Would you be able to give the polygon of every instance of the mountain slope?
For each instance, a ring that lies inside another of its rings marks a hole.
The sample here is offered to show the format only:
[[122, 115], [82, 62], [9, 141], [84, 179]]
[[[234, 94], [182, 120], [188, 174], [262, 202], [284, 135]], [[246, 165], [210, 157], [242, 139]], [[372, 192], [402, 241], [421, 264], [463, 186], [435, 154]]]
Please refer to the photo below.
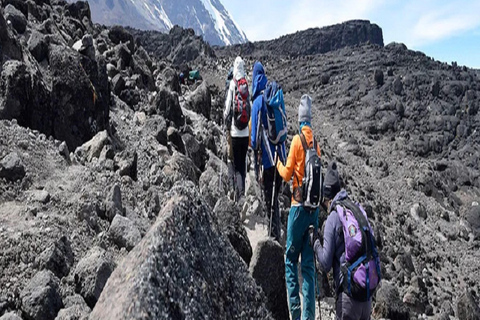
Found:
[[191, 28], [195, 30], [196, 34], [203, 36], [206, 41], [213, 45], [229, 45], [247, 42], [247, 38], [245, 34], [234, 21], [232, 17], [219, 0], [139, 0], [135, 1], [129, 0], [88, 0], [92, 14], [92, 21], [107, 25], [113, 25], [117, 24], [145, 30], [156, 30], [165, 32], [171, 29], [175, 25], [179, 25], [185, 28]]

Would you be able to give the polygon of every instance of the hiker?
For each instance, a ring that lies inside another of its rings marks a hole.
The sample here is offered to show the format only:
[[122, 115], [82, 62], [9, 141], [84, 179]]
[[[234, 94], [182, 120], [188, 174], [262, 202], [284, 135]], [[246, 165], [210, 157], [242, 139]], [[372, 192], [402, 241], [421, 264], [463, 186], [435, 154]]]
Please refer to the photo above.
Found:
[[[253, 67], [252, 93], [253, 99], [251, 121], [251, 145], [255, 153], [255, 162], [256, 174], [261, 174], [256, 171], [262, 172], [258, 166], [263, 166], [263, 173], [261, 179], [263, 185], [266, 208], [272, 226], [270, 236], [274, 237], [280, 244], [281, 232], [281, 228], [279, 208], [278, 197], [282, 183], [282, 180], [275, 167], [275, 163], [277, 148], [279, 151], [279, 159], [284, 163], [286, 158], [285, 143], [283, 142], [277, 146], [270, 142], [267, 136], [268, 123], [267, 116], [267, 107], [263, 93], [267, 84], [267, 78], [262, 64], [257, 60]], [[259, 162], [258, 155], [261, 154], [261, 165]], [[273, 189], [275, 184], [275, 191]]]
[[230, 83], [225, 103], [224, 119], [229, 137], [227, 137], [229, 144], [229, 170], [233, 175], [233, 180], [234, 198], [237, 200], [244, 196], [245, 190], [246, 164], [246, 157], [249, 141], [249, 132], [248, 123], [250, 119], [250, 107], [248, 87], [245, 73], [244, 62], [240, 56], [235, 58], [233, 70], [233, 78]]
[[[350, 200], [346, 191], [341, 188], [337, 166], [334, 162], [329, 165], [325, 178], [323, 207], [328, 209], [329, 215], [326, 221], [322, 245], [319, 239], [314, 240], [314, 248], [316, 259], [320, 266], [325, 272], [329, 272], [332, 267], [335, 282], [336, 300], [336, 320], [344, 319], [369, 320], [371, 311], [371, 298], [380, 280], [380, 262], [376, 250], [373, 233], [366, 214], [362, 207]], [[370, 253], [362, 262], [369, 262], [359, 264], [358, 269], [351, 267], [365, 251], [362, 241], [364, 234]], [[348, 274], [348, 266], [352, 269], [350, 280]], [[361, 228], [364, 224], [366, 229]], [[369, 290], [364, 289], [369, 286]]]
[[[321, 181], [316, 180], [315, 185], [311, 189], [302, 187], [312, 182], [305, 183], [304, 178], [307, 178], [305, 167], [308, 149], [308, 157], [315, 157], [319, 161], [320, 149], [315, 139], [311, 125], [311, 99], [309, 95], [302, 95], [298, 111], [299, 133], [293, 137], [285, 167], [281, 162], [277, 162], [277, 169], [282, 178], [288, 182], [293, 176], [292, 204], [289, 213], [287, 227], [286, 254], [285, 268], [286, 274], [286, 283], [289, 300], [289, 308], [292, 319], [315, 319], [315, 307], [314, 254], [309, 242], [308, 226], [313, 225], [316, 229], [318, 225], [319, 208], [321, 200]], [[303, 312], [302, 314], [299, 292], [299, 286], [297, 265], [301, 254], [301, 271], [303, 279]], [[311, 201], [309, 191], [315, 191], [316, 202], [313, 206], [309, 201]], [[315, 174], [321, 174], [318, 167]], [[315, 179], [322, 178], [316, 175]]]

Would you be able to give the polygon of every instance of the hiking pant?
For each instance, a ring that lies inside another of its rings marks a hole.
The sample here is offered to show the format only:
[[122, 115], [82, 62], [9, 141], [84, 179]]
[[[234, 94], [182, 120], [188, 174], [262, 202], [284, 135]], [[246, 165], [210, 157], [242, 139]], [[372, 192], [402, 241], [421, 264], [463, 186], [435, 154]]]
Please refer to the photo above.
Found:
[[336, 305], [336, 320], [370, 320], [371, 308], [371, 300], [365, 302], [361, 302], [357, 301], [350, 297], [345, 293], [341, 292], [337, 298]]
[[[276, 172], [276, 167], [272, 167], [264, 170], [263, 173], [264, 193], [266, 206], [267, 210], [267, 216], [270, 220], [270, 214], [273, 220], [270, 222], [272, 225], [272, 234], [268, 236], [274, 237], [276, 241], [280, 243], [281, 231], [281, 227], [278, 198], [282, 182], [282, 179], [278, 172]], [[272, 210], [272, 198], [273, 184], [275, 178], [275, 192], [273, 202], [273, 213]]]
[[[299, 319], [302, 314], [302, 319], [315, 319], [315, 278], [314, 254], [313, 249], [309, 244], [308, 228], [312, 224], [316, 229], [318, 226], [318, 210], [311, 212], [307, 211], [301, 206], [292, 206], [289, 212], [287, 230], [286, 253], [285, 269], [286, 273], [286, 284], [288, 293], [290, 314], [294, 320]], [[301, 306], [299, 292], [298, 269], [297, 271], [298, 259], [301, 254], [301, 269], [303, 280], [303, 285], [302, 289], [303, 297], [303, 312], [300, 310]]]
[[249, 140], [248, 136], [246, 137], [232, 137], [232, 145], [235, 174], [236, 187], [238, 198], [245, 195], [246, 164], [246, 156], [248, 149], [248, 144]]

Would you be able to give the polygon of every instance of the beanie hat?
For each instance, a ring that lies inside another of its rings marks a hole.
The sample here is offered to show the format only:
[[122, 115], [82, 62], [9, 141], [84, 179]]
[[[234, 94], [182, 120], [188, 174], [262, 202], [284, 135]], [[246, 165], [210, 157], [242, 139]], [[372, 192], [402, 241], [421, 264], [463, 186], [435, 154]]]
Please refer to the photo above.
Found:
[[335, 162], [333, 162], [329, 164], [325, 178], [324, 189], [324, 197], [332, 200], [341, 189], [338, 171], [337, 170], [337, 166]]
[[301, 99], [298, 112], [298, 122], [311, 122], [311, 107], [312, 101], [310, 96], [306, 94], [304, 94], [301, 98]]

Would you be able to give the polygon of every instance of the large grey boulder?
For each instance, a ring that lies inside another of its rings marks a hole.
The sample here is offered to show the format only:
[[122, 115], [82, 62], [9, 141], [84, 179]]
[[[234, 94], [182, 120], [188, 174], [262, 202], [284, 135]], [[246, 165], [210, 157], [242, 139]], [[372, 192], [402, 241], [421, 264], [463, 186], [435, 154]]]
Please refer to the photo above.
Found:
[[87, 253], [78, 263], [75, 269], [74, 275], [75, 287], [75, 291], [82, 296], [89, 307], [93, 308], [95, 305], [108, 279], [113, 271], [115, 266], [112, 260], [105, 250], [99, 247], [94, 247], [87, 252]]
[[198, 189], [190, 182], [179, 182], [165, 196], [168, 201], [163, 207], [155, 223], [139, 244], [135, 247], [116, 269], [108, 281], [97, 304], [90, 315], [90, 319], [192, 319], [200, 317], [214, 319], [232, 319], [236, 318], [255, 319], [272, 319], [263, 302], [265, 298], [260, 289], [251, 278], [245, 265], [218, 229], [209, 207], [205, 205], [199, 194]]
[[240, 212], [243, 207], [243, 205], [239, 203], [234, 203], [225, 196], [218, 200], [213, 210], [222, 231], [228, 238], [231, 244], [248, 266], [249, 265], [252, 257], [252, 248], [246, 231], [240, 216]]
[[109, 236], [115, 244], [120, 247], [124, 247], [129, 251], [139, 243], [141, 239], [141, 235], [139, 229], [135, 226], [134, 222], [127, 218], [117, 214], [113, 219], [113, 220], [108, 231]]
[[20, 316], [13, 312], [8, 312], [10, 313], [5, 313], [4, 315], [0, 317], [0, 320], [22, 320], [22, 318]]
[[24, 14], [19, 10], [9, 3], [5, 8], [4, 13], [6, 21], [10, 21], [13, 27], [18, 33], [22, 34], [25, 32], [27, 24], [27, 20]]
[[22, 179], [26, 174], [24, 165], [17, 152], [11, 152], [3, 158], [0, 162], [0, 178], [4, 178], [10, 181], [14, 181]]
[[38, 262], [40, 269], [47, 269], [53, 272], [57, 277], [61, 278], [68, 275], [73, 264], [74, 258], [70, 242], [67, 236], [62, 236], [59, 240], [54, 243], [42, 252], [38, 258]]
[[65, 303], [65, 308], [60, 310], [55, 320], [84, 320], [88, 319], [88, 316], [91, 310], [80, 295], [76, 295], [65, 298], [64, 305]]
[[185, 104], [185, 107], [199, 114], [202, 114], [205, 118], [210, 119], [211, 107], [211, 94], [206, 82], [204, 80], [188, 98]]
[[274, 240], [269, 239], [258, 242], [250, 266], [250, 273], [257, 283], [262, 289], [267, 297], [267, 307], [271, 312], [273, 317], [278, 320], [289, 319], [289, 314], [286, 290], [285, 271], [284, 252], [282, 246]]
[[20, 295], [22, 305], [21, 308], [23, 317], [28, 320], [54, 320], [59, 310], [64, 306], [59, 291], [59, 281], [51, 271], [47, 270], [43, 270], [36, 274], [22, 291]]

